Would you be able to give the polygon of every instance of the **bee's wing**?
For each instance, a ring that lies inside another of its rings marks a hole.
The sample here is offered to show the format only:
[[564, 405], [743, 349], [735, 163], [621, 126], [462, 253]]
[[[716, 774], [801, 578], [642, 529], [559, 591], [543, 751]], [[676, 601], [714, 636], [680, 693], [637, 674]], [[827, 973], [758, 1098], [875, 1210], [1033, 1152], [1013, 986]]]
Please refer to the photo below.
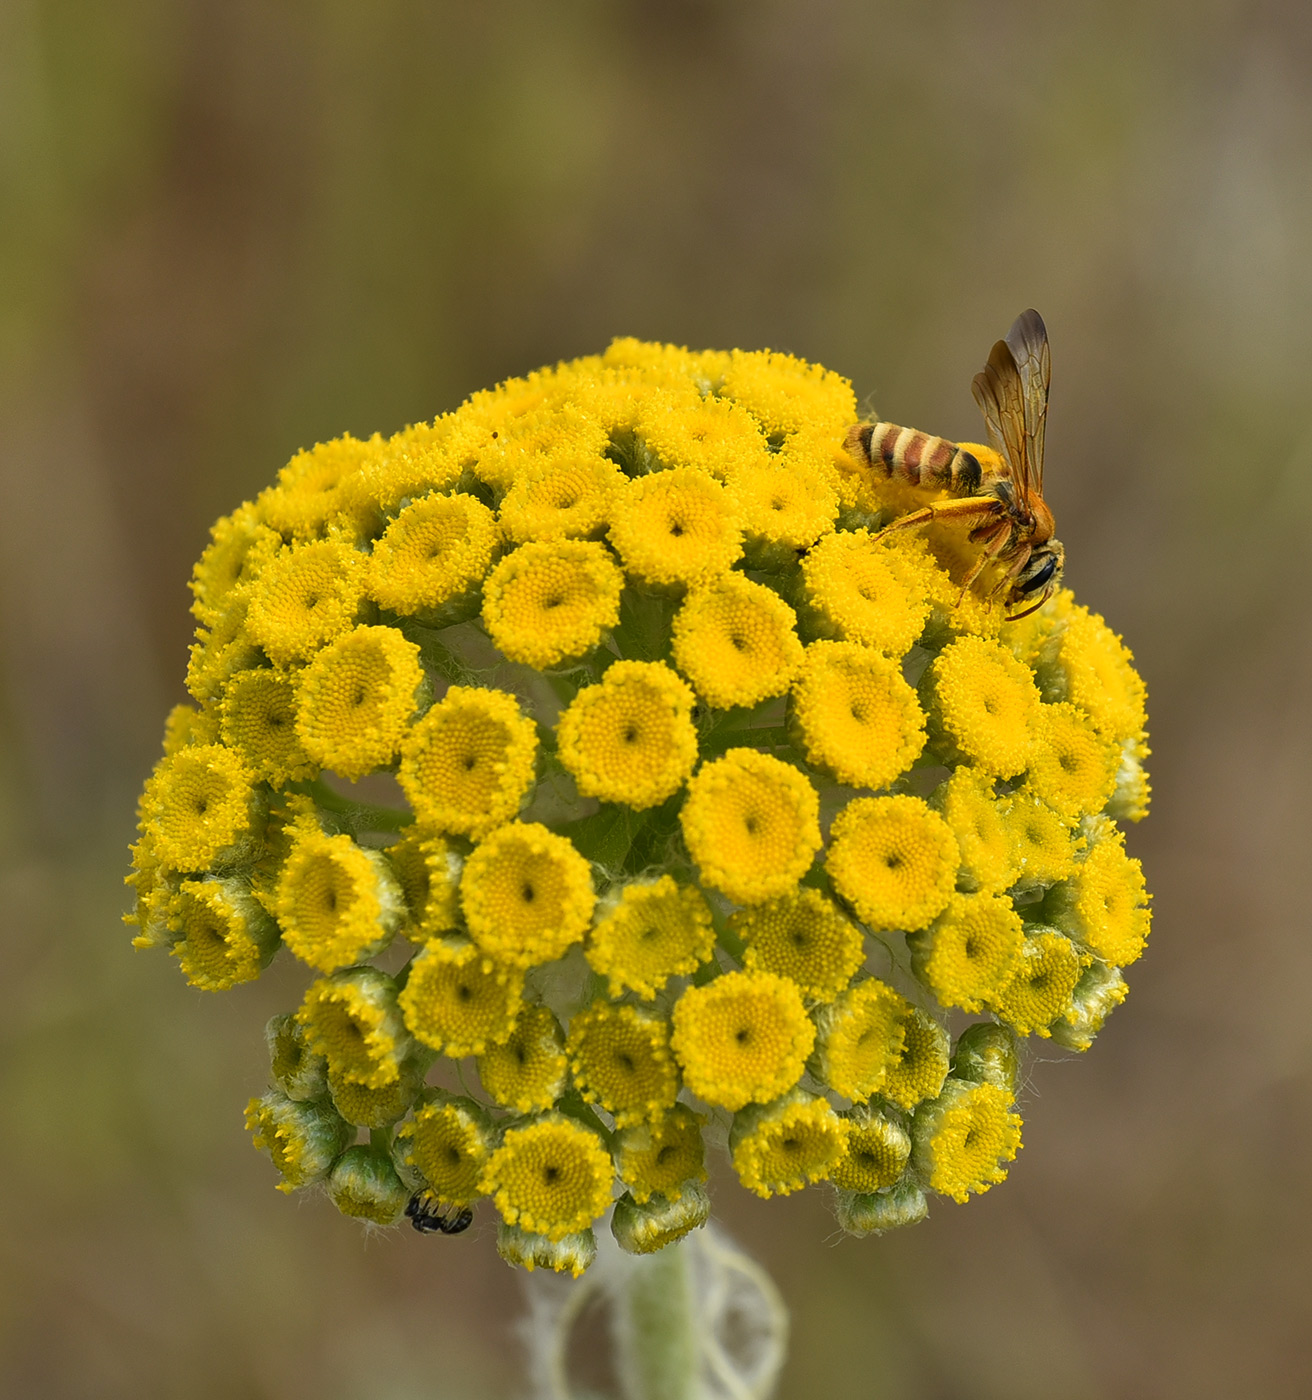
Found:
[[983, 414], [991, 442], [1003, 458], [1024, 494], [1032, 488], [1042, 495], [1044, 438], [1050, 373], [1050, 357], [1045, 325], [1038, 313], [1031, 308], [1018, 317], [1005, 339], [995, 343], [984, 370], [973, 378], [972, 392]]

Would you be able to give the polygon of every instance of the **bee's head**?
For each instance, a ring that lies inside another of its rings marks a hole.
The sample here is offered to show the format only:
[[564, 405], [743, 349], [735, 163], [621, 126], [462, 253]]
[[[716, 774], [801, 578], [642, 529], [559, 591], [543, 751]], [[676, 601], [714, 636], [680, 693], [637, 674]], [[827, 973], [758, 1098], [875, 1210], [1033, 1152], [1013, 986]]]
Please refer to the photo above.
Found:
[[1060, 584], [1064, 562], [1064, 548], [1058, 540], [1052, 539], [1033, 550], [1024, 568], [1013, 582], [1007, 598], [1008, 607], [1021, 607], [1020, 611], [1008, 613], [1008, 620], [1017, 620], [1028, 615], [1043, 605]]

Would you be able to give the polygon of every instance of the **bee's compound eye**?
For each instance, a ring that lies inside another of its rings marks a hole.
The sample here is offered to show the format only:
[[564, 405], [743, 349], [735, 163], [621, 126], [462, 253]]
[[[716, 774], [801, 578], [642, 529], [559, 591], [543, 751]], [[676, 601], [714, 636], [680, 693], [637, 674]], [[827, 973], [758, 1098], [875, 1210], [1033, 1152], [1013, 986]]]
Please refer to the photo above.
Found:
[[1057, 561], [1055, 555], [1048, 554], [1033, 574], [1020, 583], [1018, 591], [1024, 594], [1031, 593], [1047, 585], [1057, 571]]

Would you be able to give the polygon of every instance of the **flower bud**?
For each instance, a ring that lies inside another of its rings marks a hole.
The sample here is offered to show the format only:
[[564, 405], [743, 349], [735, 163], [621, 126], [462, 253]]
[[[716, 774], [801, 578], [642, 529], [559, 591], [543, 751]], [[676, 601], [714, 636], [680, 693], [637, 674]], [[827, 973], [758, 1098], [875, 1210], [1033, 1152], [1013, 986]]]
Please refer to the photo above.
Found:
[[557, 1272], [569, 1271], [576, 1279], [589, 1267], [596, 1255], [596, 1239], [591, 1228], [565, 1235], [557, 1241], [502, 1222], [498, 1226], [497, 1246], [498, 1254], [508, 1264], [520, 1266], [531, 1272], [538, 1267], [547, 1268]]
[[328, 1092], [327, 1061], [309, 1048], [303, 1029], [292, 1013], [282, 1013], [271, 1018], [266, 1027], [265, 1034], [270, 1060], [270, 1073], [275, 1084], [288, 1098], [302, 1102], [320, 1098]]
[[259, 1099], [252, 1098], [246, 1107], [245, 1121], [256, 1148], [267, 1153], [284, 1178], [277, 1189], [287, 1192], [322, 1181], [328, 1174], [334, 1161], [355, 1133], [327, 1103], [300, 1103], [275, 1090]]
[[1015, 1095], [1019, 1078], [1019, 1062], [1015, 1036], [1005, 1027], [990, 1020], [970, 1025], [958, 1039], [950, 1073], [954, 1078], [976, 1083], [992, 1084], [1010, 1095]]
[[890, 1230], [917, 1223], [927, 1217], [928, 1205], [925, 1192], [911, 1180], [904, 1180], [886, 1190], [866, 1194], [839, 1190], [837, 1217], [842, 1230], [857, 1237], [882, 1234]]
[[361, 1144], [349, 1147], [334, 1164], [328, 1179], [327, 1188], [335, 1204], [342, 1213], [382, 1225], [393, 1224], [405, 1210], [411, 1191], [400, 1179], [388, 1155], [375, 1147]]
[[658, 1194], [642, 1205], [637, 1204], [628, 1192], [615, 1204], [611, 1225], [612, 1233], [622, 1249], [631, 1254], [646, 1254], [653, 1253], [682, 1238], [692, 1230], [706, 1224], [710, 1211], [710, 1202], [703, 1188], [695, 1182], [685, 1182], [678, 1200], [670, 1201]]
[[1051, 1038], [1059, 1045], [1077, 1051], [1087, 1050], [1108, 1016], [1128, 996], [1128, 987], [1120, 970], [1097, 961], [1083, 973], [1073, 992], [1070, 1009], [1050, 1027]]

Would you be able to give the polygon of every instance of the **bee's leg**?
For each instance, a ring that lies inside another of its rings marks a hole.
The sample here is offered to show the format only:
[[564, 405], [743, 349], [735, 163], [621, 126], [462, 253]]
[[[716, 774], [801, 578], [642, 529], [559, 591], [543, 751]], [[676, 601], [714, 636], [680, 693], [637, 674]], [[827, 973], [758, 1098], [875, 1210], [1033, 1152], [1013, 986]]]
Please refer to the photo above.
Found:
[[[1002, 553], [1011, 533], [1006, 521], [1000, 521], [995, 533], [982, 548], [974, 565], [963, 582], [957, 601], [958, 605], [985, 567]], [[1028, 556], [1028, 546], [1025, 551]]]
[[938, 520], [966, 520], [974, 518], [983, 523], [998, 515], [1003, 508], [1002, 502], [992, 496], [963, 498], [933, 503], [921, 509], [896, 519], [882, 529], [876, 539], [891, 531], [913, 528]]

